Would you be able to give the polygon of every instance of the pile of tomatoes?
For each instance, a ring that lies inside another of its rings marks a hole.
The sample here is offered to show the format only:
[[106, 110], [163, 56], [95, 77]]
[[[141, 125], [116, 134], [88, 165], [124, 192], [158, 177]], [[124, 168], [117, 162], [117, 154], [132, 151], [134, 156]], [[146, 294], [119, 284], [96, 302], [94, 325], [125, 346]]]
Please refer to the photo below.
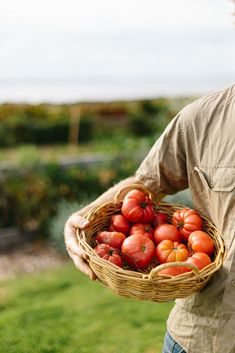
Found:
[[[203, 229], [202, 219], [198, 213], [194, 210], [189, 208], [185, 208], [175, 211], [170, 221], [165, 213], [155, 212], [152, 202], [146, 194], [138, 189], [133, 189], [127, 193], [124, 198], [120, 212], [117, 214], [112, 215], [110, 223], [106, 229], [97, 233], [95, 239], [96, 245], [94, 249], [97, 254], [104, 259], [122, 268], [145, 272], [161, 264], [172, 262], [184, 262], [195, 265], [199, 270], [211, 263], [214, 252], [214, 244], [212, 239]], [[168, 268], [160, 270], [158, 274], [164, 274], [175, 276], [192, 270], [192, 266], [169, 266]]]

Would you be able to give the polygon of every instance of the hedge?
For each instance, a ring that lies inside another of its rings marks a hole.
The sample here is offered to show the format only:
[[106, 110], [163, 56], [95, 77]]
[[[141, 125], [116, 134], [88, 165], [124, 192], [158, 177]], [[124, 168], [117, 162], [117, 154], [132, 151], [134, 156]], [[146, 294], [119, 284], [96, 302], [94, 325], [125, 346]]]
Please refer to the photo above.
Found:
[[128, 176], [134, 172], [137, 163], [129, 158], [123, 157], [118, 159], [105, 165], [87, 168], [77, 166], [73, 167], [65, 168], [57, 164], [40, 165], [35, 167], [31, 167], [0, 174], [0, 227], [7, 227], [14, 226], [25, 232], [34, 232], [38, 235], [48, 236], [48, 225], [52, 217], [57, 214], [58, 206], [62, 199], [68, 202], [78, 202], [81, 204], [84, 200], [93, 199], [110, 187], [116, 182]]
[[[51, 121], [40, 122], [34, 121], [30, 123], [26, 121], [24, 117], [17, 117], [17, 119], [10, 117], [9, 120], [0, 126], [0, 147], [10, 147], [21, 144], [49, 145], [67, 143], [69, 142], [69, 118], [55, 122]], [[85, 116], [82, 120], [81, 118], [80, 126], [79, 141], [82, 142], [87, 142], [91, 140], [92, 134], [93, 129], [91, 120]]]
[[[81, 109], [79, 136], [79, 142], [88, 142], [94, 138], [102, 138], [105, 136], [111, 138], [118, 132], [125, 130], [127, 134], [142, 136], [147, 136], [162, 130], [172, 117], [174, 113], [168, 100], [164, 99], [159, 99], [154, 101], [147, 101], [131, 102], [111, 104], [89, 104]], [[9, 147], [16, 146], [20, 144], [29, 144], [42, 145], [67, 143], [69, 138], [71, 119], [71, 106], [65, 105], [30, 105], [4, 104], [0, 106], [0, 147]]]

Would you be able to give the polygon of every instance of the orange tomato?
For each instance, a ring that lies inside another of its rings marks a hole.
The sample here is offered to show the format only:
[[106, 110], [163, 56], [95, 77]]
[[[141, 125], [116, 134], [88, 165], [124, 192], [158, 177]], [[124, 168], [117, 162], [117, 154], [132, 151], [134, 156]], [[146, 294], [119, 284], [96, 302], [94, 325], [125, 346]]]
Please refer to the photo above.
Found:
[[170, 240], [164, 240], [158, 244], [156, 248], [156, 257], [158, 261], [162, 264], [162, 263], [171, 262], [180, 262], [184, 261], [188, 258], [189, 254], [188, 250], [185, 244], [181, 244], [178, 242], [173, 242]]
[[180, 234], [183, 241], [187, 242], [189, 236], [193, 231], [202, 229], [202, 219], [195, 210], [188, 208], [182, 208], [184, 209], [175, 211], [172, 217], [172, 224], [178, 229]]
[[203, 231], [195, 231], [191, 233], [188, 239], [188, 246], [189, 250], [193, 253], [201, 252], [205, 253], [210, 256], [213, 254], [214, 248], [214, 244], [212, 239], [208, 234]]

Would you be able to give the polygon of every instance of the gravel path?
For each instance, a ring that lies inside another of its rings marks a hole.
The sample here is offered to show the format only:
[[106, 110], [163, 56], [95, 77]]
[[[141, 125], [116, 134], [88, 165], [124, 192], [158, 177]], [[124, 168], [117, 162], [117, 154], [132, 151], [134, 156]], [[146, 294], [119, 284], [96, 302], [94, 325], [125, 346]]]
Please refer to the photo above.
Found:
[[37, 272], [45, 269], [58, 266], [63, 264], [67, 262], [69, 257], [63, 256], [56, 251], [56, 250], [49, 246], [39, 242], [31, 244], [27, 244], [17, 249], [12, 250], [11, 252], [0, 254], [0, 280], [9, 278], [13, 278], [20, 274]]

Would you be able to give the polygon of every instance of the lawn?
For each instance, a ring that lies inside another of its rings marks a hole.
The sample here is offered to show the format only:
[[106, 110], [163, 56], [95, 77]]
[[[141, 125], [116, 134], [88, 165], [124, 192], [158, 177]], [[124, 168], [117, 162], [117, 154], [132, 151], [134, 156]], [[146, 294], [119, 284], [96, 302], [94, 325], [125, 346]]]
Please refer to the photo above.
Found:
[[71, 263], [58, 268], [5, 281], [0, 283], [0, 353], [7, 353], [146, 353], [160, 353], [164, 336], [166, 319], [173, 303], [154, 303], [122, 298], [114, 294], [108, 289], [103, 287], [97, 282], [92, 282], [77, 271]]

